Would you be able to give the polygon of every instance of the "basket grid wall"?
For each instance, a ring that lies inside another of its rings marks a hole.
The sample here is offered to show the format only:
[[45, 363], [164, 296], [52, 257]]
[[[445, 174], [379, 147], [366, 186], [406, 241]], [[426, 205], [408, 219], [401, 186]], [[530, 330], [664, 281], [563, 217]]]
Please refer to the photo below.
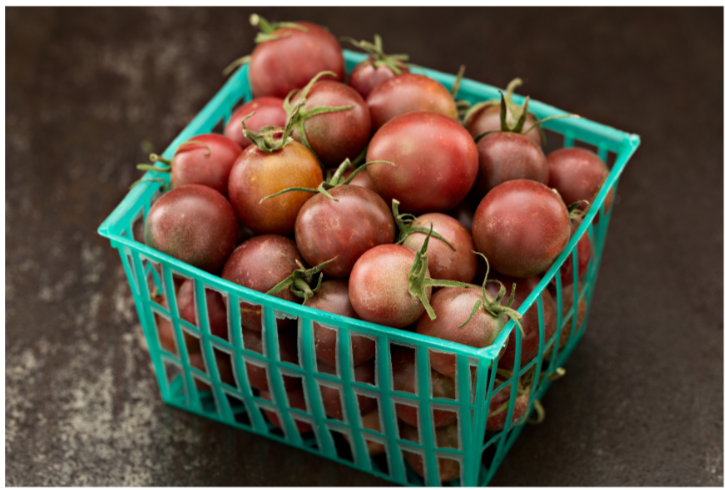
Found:
[[[136, 185], [98, 230], [119, 251], [146, 338], [163, 400], [170, 405], [301, 448], [400, 484], [439, 485], [438, 465], [445, 459], [459, 461], [459, 478], [445, 484], [487, 485], [523, 427], [522, 419], [513, 420], [518, 381], [524, 373], [533, 376], [528, 409], [545, 394], [557, 369], [564, 364], [584, 332], [612, 207], [606, 212], [602, 202], [609, 191], [614, 195], [620, 174], [639, 144], [639, 137], [583, 119], [562, 119], [546, 122], [546, 131], [562, 134], [564, 147], [581, 143], [595, 146], [604, 162], [610, 154], [617, 156], [606, 182], [570, 242], [537, 287], [518, 309], [522, 314], [535, 304], [538, 310], [540, 339], [537, 358], [520, 367], [522, 336], [511, 320], [493, 346], [479, 349], [335, 315], [288, 302], [238, 286], [165, 255], [134, 239], [134, 230], [143, 221], [162, 184], [157, 181]], [[210, 132], [228, 120], [236, 104], [251, 97], [245, 64], [162, 154], [171, 159], [178, 145], [198, 134]], [[443, 352], [456, 355], [455, 399], [432, 397], [429, 352]], [[392, 345], [416, 349], [416, 393], [395, 390], [391, 361]], [[338, 345], [336, 375], [319, 372], [315, 355], [313, 321], [337, 331]], [[374, 384], [356, 380], [352, 364], [350, 337], [364, 335], [376, 342]], [[242, 303], [261, 305], [263, 322], [263, 353], [245, 347], [241, 329]], [[276, 325], [279, 318], [297, 318], [299, 365], [281, 360]], [[433, 426], [433, 409], [456, 412], [459, 448], [438, 447]], [[226, 300], [228, 321], [227, 340], [210, 333], [205, 290], [218, 291]], [[180, 319], [173, 279], [193, 279], [197, 325]], [[418, 411], [418, 442], [412, 442], [401, 437], [396, 416], [396, 404], [413, 405]], [[503, 431], [486, 431], [486, 422], [491, 398], [507, 388], [510, 392]], [[514, 331], [516, 359], [511, 379], [495, 385], [498, 357], [510, 332]], [[544, 309], [541, 292], [552, 281], [556, 288], [556, 333], [544, 343]], [[457, 96], [473, 103], [499, 96], [497, 88], [463, 79]], [[375, 398], [379, 411], [381, 432], [363, 427], [356, 396]], [[327, 418], [320, 394], [321, 385], [338, 389], [344, 414], [342, 420]], [[247, 364], [266, 367], [271, 401], [262, 398], [247, 380]], [[284, 376], [301, 378], [306, 409], [291, 408], [284, 385]], [[571, 256], [574, 280], [571, 290], [571, 308], [564, 312], [560, 267]], [[576, 242], [589, 232], [592, 252], [586, 274], [579, 278]], [[172, 323], [177, 352], [166, 351], [160, 344], [157, 325], [161, 318]], [[200, 339], [204, 370], [191, 364], [185, 337]], [[405, 451], [421, 455], [426, 476], [422, 480], [403, 459]], [[216, 361], [222, 356], [231, 361], [235, 383], [222, 382]], [[533, 100], [529, 109], [540, 118], [567, 113]], [[415, 69], [451, 87], [456, 77], [427, 69]], [[366, 55], [345, 51], [347, 72]], [[384, 454], [370, 458], [367, 440], [385, 445]], [[284, 429], [276, 429], [263, 413], [275, 413]], [[310, 423], [314, 431], [301, 435], [296, 422]], [[168, 179], [168, 174], [152, 172], [143, 178]], [[567, 339], [561, 341], [564, 325], [571, 329]], [[514, 95], [514, 102], [521, 104], [524, 98]], [[164, 298], [163, 306], [158, 300], [157, 294]], [[582, 316], [580, 300], [586, 308]]]

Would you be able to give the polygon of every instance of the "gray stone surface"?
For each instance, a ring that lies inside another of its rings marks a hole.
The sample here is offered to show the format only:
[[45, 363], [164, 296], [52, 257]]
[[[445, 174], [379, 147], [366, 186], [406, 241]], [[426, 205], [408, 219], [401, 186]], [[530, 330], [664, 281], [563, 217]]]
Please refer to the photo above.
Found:
[[[142, 141], [162, 150], [225, 82], [220, 73], [228, 62], [251, 51], [253, 35], [247, 21], [249, 9], [11, 9], [6, 9], [6, 485], [377, 485], [381, 480], [271, 441], [204, 420], [162, 404], [118, 255], [95, 231], [138, 176], [133, 164], [145, 160]], [[410, 53], [413, 62], [452, 73], [465, 62], [468, 77], [501, 86], [517, 75], [525, 80], [522, 93], [597, 121], [642, 135], [643, 145], [623, 175], [586, 334], [567, 366], [569, 372], [546, 395], [547, 422], [525, 429], [493, 480], [496, 485], [723, 485], [723, 16], [722, 9], [258, 9], [270, 19], [305, 19], [326, 25], [336, 34], [368, 39], [380, 32], [390, 51]]]

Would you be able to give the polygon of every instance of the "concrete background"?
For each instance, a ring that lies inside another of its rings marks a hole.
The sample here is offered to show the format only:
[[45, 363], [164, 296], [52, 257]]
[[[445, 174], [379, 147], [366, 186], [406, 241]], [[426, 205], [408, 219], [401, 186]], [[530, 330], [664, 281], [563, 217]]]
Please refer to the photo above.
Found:
[[[7, 8], [6, 13], [6, 485], [378, 485], [384, 481], [309, 454], [166, 407], [160, 399], [129, 290], [117, 254], [95, 231], [139, 175], [133, 164], [144, 161], [143, 140], [162, 150], [225, 82], [220, 72], [232, 60], [252, 51], [254, 34], [247, 21], [251, 9]], [[254, 9], [275, 20], [308, 20], [328, 26], [335, 34], [367, 39], [380, 32], [390, 52], [407, 52], [417, 64], [453, 73], [465, 62], [468, 77], [501, 86], [518, 75], [525, 80], [521, 93], [641, 136], [643, 144], [622, 177], [586, 335], [568, 363], [568, 373], [546, 395], [547, 422], [526, 428], [492, 482], [497, 485], [723, 485], [723, 9], [378, 9]]]

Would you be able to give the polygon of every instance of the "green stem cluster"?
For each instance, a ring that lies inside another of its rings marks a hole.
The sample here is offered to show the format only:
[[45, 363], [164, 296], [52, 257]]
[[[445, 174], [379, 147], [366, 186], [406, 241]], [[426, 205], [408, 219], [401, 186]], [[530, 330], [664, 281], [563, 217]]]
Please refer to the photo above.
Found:
[[[270, 126], [266, 126], [255, 132], [247, 129], [245, 122], [257, 112], [252, 112], [243, 118], [241, 121], [244, 136], [253, 144], [265, 153], [270, 154], [280, 150], [286, 145], [292, 141], [290, 134], [292, 130], [292, 122], [290, 119], [285, 128]], [[299, 108], [295, 108], [292, 112], [293, 116]], [[277, 136], [281, 133], [281, 138]]]
[[394, 74], [398, 75], [402, 73], [402, 70], [407, 68], [406, 62], [410, 57], [406, 54], [400, 54], [386, 55], [383, 50], [382, 39], [378, 34], [374, 34], [374, 44], [364, 40], [358, 41], [348, 37], [342, 37], [341, 40], [351, 43], [356, 47], [368, 53], [372, 58], [372, 65], [376, 68], [384, 66], [389, 68]]
[[[427, 234], [430, 231], [425, 227], [413, 225], [417, 219], [413, 214], [405, 213], [401, 214], [399, 211], [400, 202], [396, 199], [392, 199], [392, 209], [395, 221], [399, 231], [396, 240], [395, 244], [402, 244], [409, 235], [418, 232]], [[432, 231], [430, 235], [442, 241], [447, 245], [455, 252], [456, 250], [452, 244], [447, 241], [444, 237], [436, 232]]]
[[305, 105], [307, 101], [307, 97], [313, 85], [317, 82], [319, 78], [325, 75], [337, 76], [334, 72], [328, 71], [324, 71], [317, 74], [299, 93], [299, 95], [294, 105], [290, 103], [292, 97], [299, 92], [297, 89], [291, 91], [284, 100], [283, 106], [288, 115], [288, 125], [298, 132], [301, 142], [315, 155], [324, 173], [326, 169], [313, 149], [310, 144], [305, 131], [305, 123], [308, 118], [322, 114], [343, 111], [354, 108], [353, 105], [334, 107], [324, 106], [306, 110]]
[[[266, 294], [273, 295], [281, 291], [289, 288], [292, 293], [296, 296], [303, 299], [303, 305], [318, 291], [322, 283], [323, 276], [322, 269], [328, 264], [337, 259], [337, 256], [310, 269], [306, 269], [300, 261], [295, 261], [299, 267], [292, 274], [270, 289]], [[315, 286], [313, 288], [314, 280], [314, 276], [319, 273], [319, 275]]]

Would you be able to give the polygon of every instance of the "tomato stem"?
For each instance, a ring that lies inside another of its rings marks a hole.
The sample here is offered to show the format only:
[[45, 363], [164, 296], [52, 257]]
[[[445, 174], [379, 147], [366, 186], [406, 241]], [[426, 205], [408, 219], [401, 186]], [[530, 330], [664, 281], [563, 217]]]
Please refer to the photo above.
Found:
[[[413, 226], [417, 219], [413, 214], [405, 213], [399, 213], [399, 208], [400, 202], [394, 198], [392, 201], [392, 208], [395, 221], [399, 230], [396, 242], [396, 244], [402, 244], [409, 235], [417, 232], [424, 233], [428, 233], [428, 229], [421, 226]], [[447, 244], [454, 252], [456, 251], [455, 247], [442, 236], [436, 232], [432, 232], [431, 235]]]

